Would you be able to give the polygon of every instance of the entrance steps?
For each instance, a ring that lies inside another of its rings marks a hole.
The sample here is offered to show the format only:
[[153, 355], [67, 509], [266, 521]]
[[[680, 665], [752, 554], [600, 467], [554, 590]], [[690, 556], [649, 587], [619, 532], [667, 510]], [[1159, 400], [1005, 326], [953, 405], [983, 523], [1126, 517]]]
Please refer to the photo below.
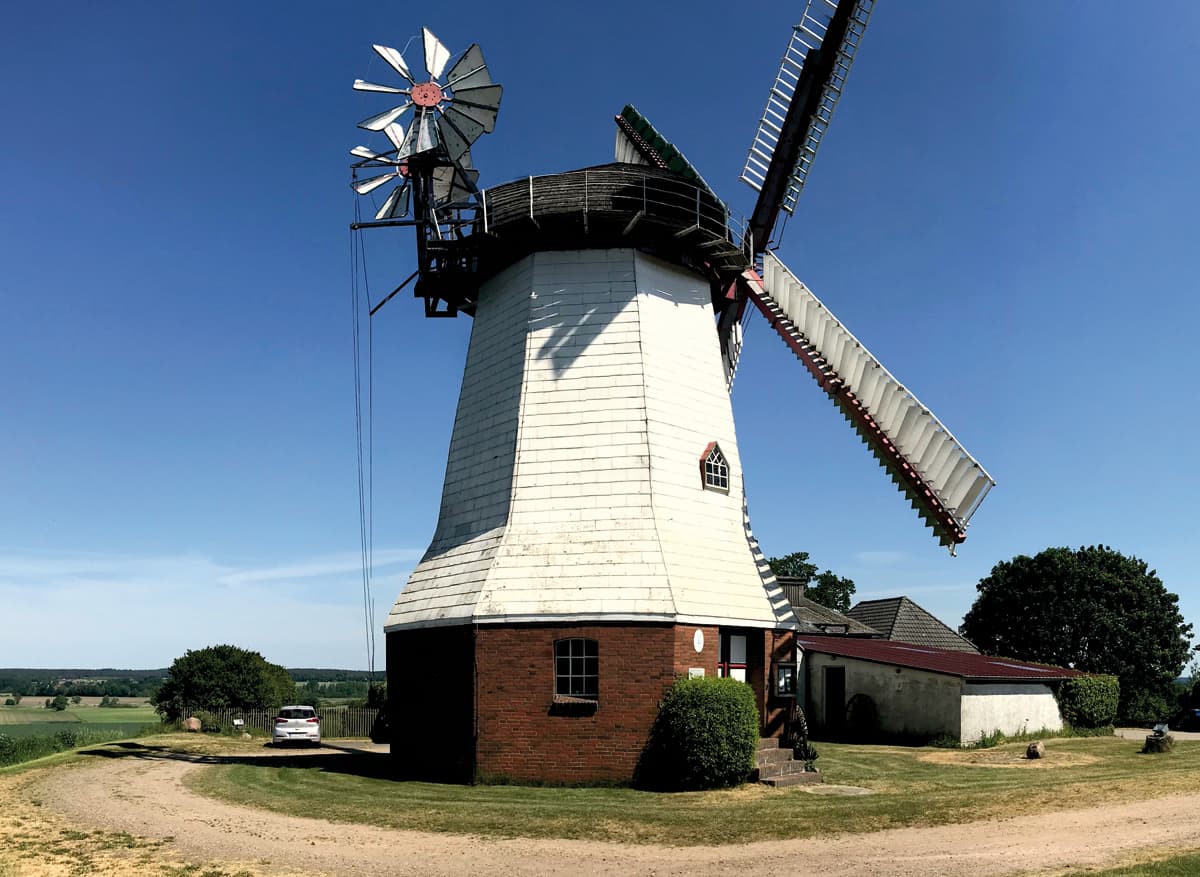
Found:
[[815, 771], [806, 771], [803, 762], [794, 760], [792, 748], [785, 746], [778, 738], [760, 738], [756, 753], [756, 769], [754, 779], [762, 784], [774, 787], [781, 787], [822, 782], [822, 775]]

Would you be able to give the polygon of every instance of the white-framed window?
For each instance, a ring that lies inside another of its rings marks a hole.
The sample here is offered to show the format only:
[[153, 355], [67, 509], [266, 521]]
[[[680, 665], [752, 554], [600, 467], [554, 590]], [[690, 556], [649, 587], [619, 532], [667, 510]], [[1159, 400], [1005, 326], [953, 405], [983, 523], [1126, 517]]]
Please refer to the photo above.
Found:
[[555, 696], [594, 700], [598, 700], [598, 642], [592, 639], [580, 638], [570, 638], [555, 641], [554, 646], [555, 674]]
[[701, 457], [700, 464], [703, 488], [728, 493], [730, 488], [729, 466], [721, 450], [716, 442], [711, 442], [705, 449]]

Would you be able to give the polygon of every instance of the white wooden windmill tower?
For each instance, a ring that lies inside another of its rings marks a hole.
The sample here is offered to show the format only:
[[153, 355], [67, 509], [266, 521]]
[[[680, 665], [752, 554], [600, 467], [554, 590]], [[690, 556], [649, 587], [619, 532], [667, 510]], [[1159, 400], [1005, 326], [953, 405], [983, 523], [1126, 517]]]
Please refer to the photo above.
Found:
[[356, 89], [401, 95], [401, 103], [359, 124], [389, 137], [390, 150], [356, 147], [357, 167], [384, 171], [354, 184], [357, 191], [384, 195], [373, 220], [355, 226], [412, 225], [417, 231], [418, 269], [385, 302], [412, 281], [428, 316], [470, 315], [474, 318], [435, 535], [387, 619], [387, 665], [397, 765], [410, 775], [457, 779], [486, 774], [546, 780], [627, 779], [644, 744], [665, 685], [682, 673], [728, 674], [747, 680], [758, 694], [765, 735], [779, 735], [788, 703], [771, 692], [771, 663], [792, 659], [797, 623], [750, 534], [729, 392], [737, 362], [747, 302], [759, 309], [859, 433], [944, 546], [955, 546], [992, 480], [949, 433], [767, 249], [780, 211], [792, 212], [868, 21], [873, 0], [810, 0], [788, 46], [742, 176], [760, 195], [747, 227], [735, 235], [726, 207], [687, 160], [631, 106], [618, 116], [616, 163], [478, 189], [468, 147], [494, 126], [501, 96], [476, 45], [447, 69], [450, 53], [427, 29], [424, 35], [426, 77], [418, 77], [395, 49], [374, 47], [403, 81], [395, 87], [356, 81]]

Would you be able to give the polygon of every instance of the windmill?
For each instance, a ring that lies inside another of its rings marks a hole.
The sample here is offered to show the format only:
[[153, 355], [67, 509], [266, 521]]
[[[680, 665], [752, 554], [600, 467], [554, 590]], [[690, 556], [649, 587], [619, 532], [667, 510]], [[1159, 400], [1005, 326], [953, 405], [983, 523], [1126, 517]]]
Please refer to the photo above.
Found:
[[[426, 316], [455, 316], [455, 306], [443, 307], [435, 278], [444, 278], [457, 268], [468, 271], [467, 266], [448, 264], [442, 241], [460, 238], [476, 217], [471, 197], [477, 194], [478, 171], [472, 167], [470, 147], [482, 134], [494, 130], [503, 88], [492, 81], [480, 47], [474, 43], [447, 69], [451, 51], [427, 28], [422, 29], [425, 76], [417, 78], [399, 50], [374, 44], [375, 52], [402, 81], [396, 86], [355, 79], [354, 90], [395, 96], [396, 104], [358, 123], [363, 130], [385, 134], [390, 147], [379, 152], [362, 145], [352, 148], [354, 178], [351, 185], [359, 195], [370, 195], [391, 186], [369, 223], [356, 222], [353, 227], [389, 225], [413, 226], [417, 231], [418, 269], [393, 295], [415, 278], [426, 302]], [[357, 172], [380, 173], [360, 179]]]
[[[393, 752], [425, 753], [405, 768], [414, 775], [463, 777], [492, 772], [537, 779], [628, 779], [649, 731], [664, 686], [677, 676], [717, 672], [755, 685], [766, 736], [779, 736], [788, 709], [767, 685], [767, 667], [793, 654], [798, 625], [750, 531], [730, 397], [750, 304], [762, 314], [880, 461], [942, 545], [954, 549], [993, 480], [931, 412], [888, 372], [771, 250], [779, 214], [793, 212], [869, 21], [873, 0], [809, 0], [788, 44], [741, 177], [759, 193], [751, 218], [736, 229], [728, 208], [680, 150], [631, 105], [617, 115], [616, 162], [478, 189], [466, 149], [494, 124], [500, 96], [475, 45], [441, 78], [450, 53], [425, 29], [426, 82], [418, 83], [398, 51], [375, 47], [408, 87], [356, 82], [356, 88], [405, 98], [360, 124], [387, 137], [390, 149], [355, 148], [358, 166], [384, 172], [353, 184], [364, 197], [393, 186], [364, 228], [408, 224], [417, 228], [418, 270], [372, 309], [372, 314], [413, 280], [428, 315], [474, 317], [435, 534], [385, 624], [391, 698], [446, 719], [431, 730], [413, 722], [394, 727]], [[587, 718], [587, 723], [559, 724], [562, 717]]]

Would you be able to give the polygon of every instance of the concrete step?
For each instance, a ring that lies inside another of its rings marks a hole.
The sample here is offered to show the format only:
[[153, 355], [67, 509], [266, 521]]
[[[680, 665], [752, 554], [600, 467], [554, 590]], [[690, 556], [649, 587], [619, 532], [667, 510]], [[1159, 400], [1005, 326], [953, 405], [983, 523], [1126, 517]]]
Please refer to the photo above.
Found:
[[761, 766], [765, 764], [791, 761], [793, 757], [792, 749], [778, 748], [759, 750], [756, 754], [756, 763]]
[[778, 738], [759, 738], [757, 748], [759, 751], [779, 749], [781, 746], [782, 741]]
[[804, 766], [803, 762], [791, 761], [780, 762], [760, 765], [758, 769], [758, 775], [761, 782], [766, 778], [779, 777], [804, 772]]
[[810, 772], [792, 773], [776, 777], [771, 777], [760, 780], [763, 784], [773, 787], [778, 788], [799, 785], [810, 784], [814, 784], [823, 782], [822, 774], [815, 772]]

